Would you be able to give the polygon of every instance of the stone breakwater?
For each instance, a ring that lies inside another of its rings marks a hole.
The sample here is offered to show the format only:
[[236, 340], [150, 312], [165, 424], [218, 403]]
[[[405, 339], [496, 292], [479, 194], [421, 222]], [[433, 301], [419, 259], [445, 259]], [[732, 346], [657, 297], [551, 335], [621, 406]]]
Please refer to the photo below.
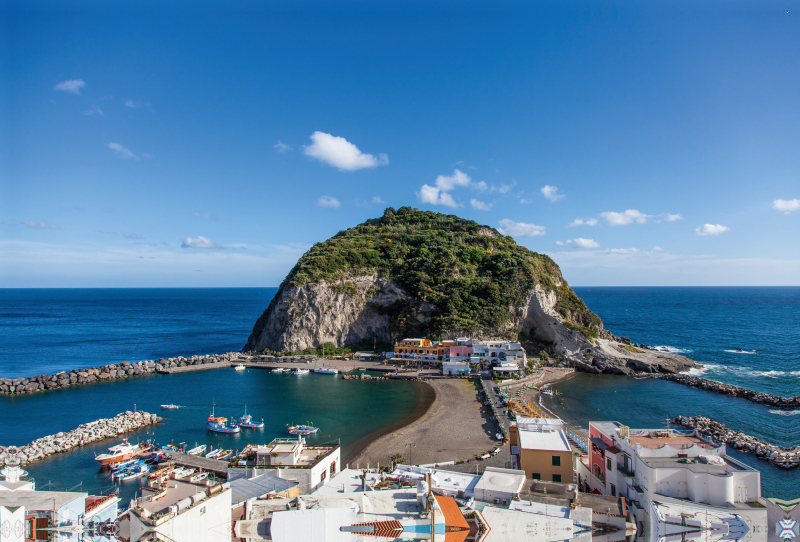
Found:
[[0, 467], [24, 465], [44, 458], [57, 453], [62, 453], [103, 439], [117, 436], [150, 425], [162, 422], [161, 418], [156, 415], [141, 411], [133, 412], [128, 411], [107, 419], [102, 419], [81, 425], [77, 428], [68, 432], [61, 432], [35, 440], [28, 444], [21, 446], [0, 447]]
[[732, 385], [683, 374], [666, 374], [659, 377], [663, 379], [692, 387], [723, 394], [748, 400], [757, 403], [785, 410], [796, 409], [800, 409], [800, 396], [789, 398], [768, 394], [747, 389]]
[[690, 417], [679, 416], [673, 420], [677, 424], [708, 436], [718, 442], [727, 444], [737, 450], [751, 453], [781, 468], [790, 469], [800, 466], [800, 446], [792, 448], [784, 448], [770, 444], [755, 437], [736, 431], [727, 429], [724, 424], [702, 416]]
[[97, 382], [117, 380], [140, 375], [151, 374], [166, 369], [224, 362], [229, 362], [241, 356], [237, 351], [228, 353], [203, 356], [180, 357], [136, 362], [125, 362], [84, 369], [76, 369], [68, 372], [64, 371], [51, 375], [40, 375], [28, 378], [0, 378], [0, 394], [15, 395], [35, 392]]

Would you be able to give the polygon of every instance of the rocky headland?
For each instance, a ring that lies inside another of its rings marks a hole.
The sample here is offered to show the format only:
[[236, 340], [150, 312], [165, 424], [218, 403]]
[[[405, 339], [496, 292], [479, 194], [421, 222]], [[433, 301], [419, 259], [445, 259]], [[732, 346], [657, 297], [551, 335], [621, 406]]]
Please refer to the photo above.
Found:
[[35, 440], [29, 444], [18, 446], [0, 447], [0, 467], [7, 466], [20, 466], [36, 461], [57, 453], [61, 453], [107, 438], [115, 437], [149, 425], [161, 422], [161, 418], [156, 415], [141, 411], [132, 412], [128, 411], [119, 414], [112, 418], [98, 420], [82, 425], [70, 432], [61, 432]]
[[388, 345], [405, 337], [447, 337], [468, 336], [479, 339], [502, 338], [521, 341], [531, 355], [546, 347], [549, 353], [571, 361], [581, 371], [612, 374], [632, 374], [638, 372], [678, 372], [695, 366], [694, 362], [682, 356], [633, 348], [628, 340], [616, 337], [603, 328], [603, 323], [570, 288], [557, 265], [548, 256], [529, 251], [495, 229], [458, 217], [403, 207], [399, 210], [387, 209], [382, 217], [369, 220], [314, 246], [295, 264], [272, 301], [255, 325], [243, 351], [296, 352], [319, 348], [321, 344], [369, 349], [376, 343]]
[[700, 416], [690, 417], [681, 416], [674, 419], [674, 423], [706, 435], [717, 442], [726, 444], [740, 451], [752, 453], [758, 457], [782, 468], [788, 469], [800, 466], [800, 445], [793, 448], [785, 448], [777, 446], [741, 432], [727, 429], [725, 425], [712, 419]]

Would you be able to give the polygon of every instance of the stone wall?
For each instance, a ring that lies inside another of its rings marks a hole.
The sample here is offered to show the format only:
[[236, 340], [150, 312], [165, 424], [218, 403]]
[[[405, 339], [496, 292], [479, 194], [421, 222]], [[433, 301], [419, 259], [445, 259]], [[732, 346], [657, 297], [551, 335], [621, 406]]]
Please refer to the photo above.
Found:
[[76, 369], [68, 372], [64, 371], [51, 375], [40, 375], [28, 378], [0, 378], [0, 394], [13, 395], [35, 392], [97, 382], [116, 380], [153, 373], [162, 369], [231, 361], [241, 356], [237, 351], [228, 353], [200, 356], [182, 357], [134, 362], [125, 362], [84, 369]]

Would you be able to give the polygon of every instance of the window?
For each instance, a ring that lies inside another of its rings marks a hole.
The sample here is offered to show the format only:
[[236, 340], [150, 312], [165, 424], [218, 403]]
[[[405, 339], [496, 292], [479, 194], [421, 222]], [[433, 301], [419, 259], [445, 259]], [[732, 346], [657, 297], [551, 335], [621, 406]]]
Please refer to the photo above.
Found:
[[614, 484], [612, 484], [610, 485], [611, 495], [612, 497], [616, 497], [617, 495], [616, 488]]
[[199, 513], [200, 515], [204, 515], [206, 512], [206, 508], [205, 506], [200, 508]]
[[531, 475], [531, 479], [536, 480], [541, 480], [541, 474], [539, 473], [532, 473]]
[[323, 470], [321, 474], [320, 482], [324, 481], [326, 478], [327, 474], [327, 470]]
[[561, 476], [560, 474], [554, 474], [553, 477], [553, 482], [560, 482], [562, 481]]
[[552, 466], [561, 466], [561, 457], [559, 456], [552, 456]]
[[612, 460], [611, 458], [607, 458], [607, 469], [608, 471], [612, 471]]

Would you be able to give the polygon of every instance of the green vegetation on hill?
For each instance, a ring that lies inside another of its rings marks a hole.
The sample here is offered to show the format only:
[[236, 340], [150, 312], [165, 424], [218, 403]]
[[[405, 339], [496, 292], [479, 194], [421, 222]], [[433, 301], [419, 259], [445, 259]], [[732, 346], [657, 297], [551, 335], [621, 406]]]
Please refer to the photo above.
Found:
[[[378, 272], [390, 279], [412, 297], [410, 301], [400, 301], [389, 307], [375, 307], [389, 315], [392, 328], [405, 334], [439, 335], [449, 331], [469, 332], [484, 329], [500, 329], [511, 317], [509, 306], [525, 304], [527, 293], [538, 284], [546, 291], [558, 293], [556, 310], [565, 317], [588, 328], [598, 328], [602, 322], [563, 281], [558, 266], [547, 256], [533, 252], [516, 244], [512, 237], [500, 235], [496, 230], [455, 216], [403, 207], [397, 210], [387, 208], [383, 216], [338, 233], [326, 241], [318, 243], [302, 256], [280, 287], [341, 281], [335, 288], [342, 293], [359, 295], [354, 285], [345, 281], [348, 275]], [[431, 318], [422, 323], [413, 315], [421, 309]]]

